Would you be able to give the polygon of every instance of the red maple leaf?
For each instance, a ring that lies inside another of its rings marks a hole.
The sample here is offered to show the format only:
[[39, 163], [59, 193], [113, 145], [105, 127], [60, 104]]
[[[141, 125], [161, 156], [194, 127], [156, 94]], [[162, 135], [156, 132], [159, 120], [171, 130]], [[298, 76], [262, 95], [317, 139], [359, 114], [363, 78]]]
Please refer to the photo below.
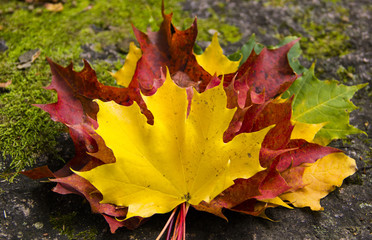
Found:
[[[95, 72], [85, 60], [82, 72], [74, 72], [72, 64], [65, 68], [55, 63], [47, 57], [52, 73], [52, 83], [45, 89], [57, 91], [58, 99], [57, 103], [34, 105], [49, 113], [52, 119], [62, 123], [69, 128], [69, 132], [75, 146], [75, 157], [66, 164], [66, 166], [55, 173], [58, 176], [66, 176], [72, 173], [69, 168], [80, 169], [93, 158], [86, 152], [93, 153], [100, 151], [108, 151], [101, 138], [95, 133], [94, 129], [98, 127], [96, 120], [96, 114], [98, 111], [98, 105], [92, 101], [97, 97], [104, 97], [108, 100], [108, 97], [104, 96], [106, 86], [98, 82], [96, 78]], [[105, 161], [114, 161], [113, 155]], [[112, 90], [112, 87], [107, 88]]]
[[266, 47], [258, 54], [253, 50], [248, 58], [239, 68], [235, 73], [228, 74], [224, 76], [225, 86], [228, 86], [231, 82], [233, 85], [231, 89], [235, 91], [232, 93], [237, 95], [237, 100], [235, 107], [237, 105], [241, 108], [247, 107], [253, 104], [261, 104], [264, 102], [274, 98], [287, 90], [292, 83], [298, 78], [298, 75], [294, 72], [289, 63], [287, 56], [287, 54], [292, 47], [300, 39], [298, 39], [276, 49], [267, 49]]
[[162, 80], [162, 74], [166, 74], [166, 67], [168, 67], [172, 80], [180, 86], [185, 88], [190, 87], [194, 87], [200, 92], [204, 91], [210, 81], [214, 78], [197, 63], [193, 50], [197, 34], [197, 21], [195, 20], [190, 28], [183, 31], [177, 29], [172, 23], [172, 14], [164, 14], [164, 4], [162, 4], [162, 11], [163, 21], [158, 32], [152, 32], [150, 31], [146, 34], [140, 31], [133, 26], [133, 30], [142, 51], [142, 56], [138, 63], [133, 79], [129, 86], [132, 87], [140, 87], [141, 91], [146, 95], [152, 95], [161, 84]]
[[260, 172], [248, 179], [236, 179], [233, 186], [231, 186], [209, 203], [204, 202], [194, 207], [199, 210], [209, 212], [221, 217], [225, 218], [222, 212], [223, 207], [224, 208], [257, 216], [263, 214], [264, 209], [271, 204], [265, 206], [256, 200], [261, 200], [272, 199], [288, 191], [293, 191], [303, 187], [302, 182], [302, 175], [305, 168], [304, 163], [312, 163], [321, 158], [331, 153], [338, 152], [341, 150], [308, 142], [302, 139], [290, 139], [293, 127], [290, 121], [292, 112], [292, 99], [288, 99], [285, 103], [276, 103], [270, 100], [262, 104], [254, 104], [246, 110], [242, 120], [243, 126], [237, 134], [244, 132], [251, 132], [258, 131], [268, 126], [275, 124], [275, 127], [270, 130], [263, 141], [260, 153], [260, 164], [267, 169]]
[[136, 228], [144, 219], [136, 218], [126, 221], [119, 221], [115, 218], [125, 218], [128, 209], [116, 209], [115, 205], [98, 203], [102, 200], [102, 195], [86, 180], [73, 173], [70, 169], [85, 171], [106, 163], [110, 163], [115, 162], [115, 158], [111, 150], [105, 144], [103, 140], [94, 130], [98, 125], [96, 119], [96, 114], [98, 111], [98, 105], [92, 100], [98, 98], [104, 100], [114, 100], [125, 105], [131, 104], [133, 99], [138, 101], [137, 90], [131, 89], [118, 88], [106, 86], [98, 82], [94, 71], [85, 60], [84, 62], [85, 66], [81, 72], [74, 72], [72, 64], [65, 68], [48, 59], [52, 72], [52, 83], [45, 89], [54, 90], [58, 93], [58, 100], [56, 103], [35, 105], [49, 113], [54, 121], [59, 121], [67, 126], [75, 147], [75, 156], [62, 168], [54, 173], [46, 166], [27, 171], [21, 173], [33, 179], [48, 178], [55, 178], [50, 181], [58, 182], [53, 191], [62, 194], [77, 194], [86, 198], [90, 204], [93, 212], [97, 213], [101, 213], [109, 224], [113, 233], [118, 227], [125, 226], [129, 228]]
[[[119, 208], [112, 204], [104, 204], [100, 203], [103, 199], [102, 195], [90, 182], [74, 173], [65, 177], [58, 177], [50, 181], [59, 183], [53, 188], [53, 191], [62, 194], [75, 194], [80, 195], [86, 198], [90, 205], [93, 213], [97, 213], [102, 214], [109, 225], [112, 233], [114, 233], [117, 228], [125, 226], [129, 229], [134, 229], [138, 227], [145, 219], [138, 217], [134, 217], [124, 221], [118, 220], [119, 219], [124, 219], [127, 214], [127, 208]], [[86, 171], [96, 167], [103, 164], [102, 162], [96, 159], [93, 159], [80, 170], [82, 171]]]

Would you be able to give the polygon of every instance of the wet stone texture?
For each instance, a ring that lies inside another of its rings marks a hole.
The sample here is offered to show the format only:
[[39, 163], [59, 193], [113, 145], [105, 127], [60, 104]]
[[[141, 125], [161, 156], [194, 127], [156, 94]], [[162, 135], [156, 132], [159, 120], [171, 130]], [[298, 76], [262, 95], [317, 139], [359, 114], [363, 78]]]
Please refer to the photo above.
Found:
[[[195, 1], [185, 1], [183, 9], [190, 12], [190, 17], [207, 18], [211, 8], [218, 15], [223, 15], [231, 25], [239, 27], [242, 34], [242, 40], [224, 48], [227, 54], [235, 52], [255, 32], [258, 41], [266, 45], [276, 45], [278, 37], [298, 34], [311, 40], [311, 29], [306, 26], [306, 22], [312, 22], [320, 26], [334, 26], [334, 30], [317, 28], [317, 32], [324, 31], [325, 36], [333, 31], [340, 30], [339, 34], [348, 37], [340, 44], [332, 42], [337, 35], [329, 40], [330, 44], [335, 44], [338, 48], [325, 50], [316, 45], [320, 52], [324, 50], [325, 56], [320, 57], [310, 51], [304, 51], [308, 57], [300, 60], [307, 68], [316, 58], [317, 62], [316, 72], [320, 79], [337, 79], [348, 85], [371, 82], [372, 64], [372, 53], [371, 8], [369, 0], [347, 1], [304, 0], [300, 1], [270, 1], [264, 5], [261, 1], [245, 1], [233, 0], [227, 1], [209, 0]], [[357, 161], [358, 172], [346, 179], [342, 187], [334, 191], [321, 202], [326, 211], [320, 212], [312, 212], [308, 208], [291, 210], [282, 208], [268, 209], [267, 215], [278, 222], [275, 222], [231, 212], [226, 212], [229, 222], [209, 214], [190, 210], [187, 219], [187, 239], [193, 240], [216, 239], [222, 240], [259, 239], [372, 239], [372, 204], [371, 137], [360, 135], [351, 137], [346, 141], [337, 141], [331, 144], [343, 150]], [[132, 231], [122, 228], [114, 234], [110, 233], [108, 226], [100, 215], [91, 214], [89, 204], [80, 197], [72, 195], [60, 195], [50, 191], [54, 184], [29, 180], [21, 175], [14, 183], [0, 182], [0, 239], [134, 239], [155, 239], [170, 215], [161, 215], [155, 216], [137, 230]], [[372, 136], [372, 91], [368, 85], [356, 94], [352, 101], [361, 108], [351, 113], [351, 123]], [[65, 159], [70, 159], [74, 151], [71, 141], [61, 139], [61, 144]], [[48, 164], [54, 170], [61, 166], [52, 159], [41, 159], [39, 165]], [[200, 42], [200, 46], [207, 46], [207, 42]], [[343, 49], [343, 56], [337, 49]], [[315, 46], [310, 43], [306, 47]]]

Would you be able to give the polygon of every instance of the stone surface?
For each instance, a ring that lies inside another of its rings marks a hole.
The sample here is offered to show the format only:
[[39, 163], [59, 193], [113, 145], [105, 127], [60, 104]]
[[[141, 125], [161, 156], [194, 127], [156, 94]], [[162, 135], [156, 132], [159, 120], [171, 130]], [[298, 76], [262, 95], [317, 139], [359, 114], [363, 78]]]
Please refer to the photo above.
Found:
[[0, 52], [4, 52], [8, 49], [8, 45], [7, 47], [6, 43], [4, 39], [0, 39]]

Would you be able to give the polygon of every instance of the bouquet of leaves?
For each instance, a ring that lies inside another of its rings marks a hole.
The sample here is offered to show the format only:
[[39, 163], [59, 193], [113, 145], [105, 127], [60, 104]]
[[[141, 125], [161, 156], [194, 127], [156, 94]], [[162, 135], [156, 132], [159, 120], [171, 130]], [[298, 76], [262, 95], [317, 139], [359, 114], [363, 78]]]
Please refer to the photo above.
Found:
[[349, 125], [349, 113], [356, 108], [350, 100], [354, 93], [365, 85], [344, 86], [335, 81], [320, 81], [314, 75], [314, 65], [309, 69], [304, 68], [297, 60], [300, 54], [298, 39], [291, 37], [285, 39], [277, 46], [269, 49], [255, 42], [253, 36], [231, 60], [224, 56], [216, 35], [203, 53], [196, 54], [194, 48], [197, 35], [197, 24], [196, 19], [189, 29], [180, 32], [172, 23], [172, 14], [165, 14], [163, 6], [163, 21], [158, 32], [144, 33], [132, 27], [140, 48], [131, 43], [129, 52], [121, 69], [112, 75], [122, 87], [103, 86], [97, 79], [95, 72], [85, 60], [82, 72], [74, 72], [72, 64], [64, 68], [48, 59], [52, 73], [52, 83], [46, 88], [57, 91], [58, 102], [37, 106], [50, 114], [52, 119], [66, 125], [75, 146], [75, 156], [60, 170], [53, 172], [46, 166], [23, 172], [28, 176], [37, 179], [46, 177], [57, 184], [52, 191], [62, 194], [79, 194], [87, 199], [93, 212], [102, 214], [113, 233], [122, 225], [132, 230], [154, 214], [172, 212], [166, 225], [159, 235], [158, 240], [164, 234], [170, 239], [185, 239], [185, 218], [190, 207], [226, 218], [223, 213], [225, 209], [266, 218], [265, 209], [279, 206], [288, 207], [308, 207], [316, 211], [323, 210], [319, 201], [356, 171], [356, 162], [337, 149], [326, 145], [333, 141], [361, 131]]

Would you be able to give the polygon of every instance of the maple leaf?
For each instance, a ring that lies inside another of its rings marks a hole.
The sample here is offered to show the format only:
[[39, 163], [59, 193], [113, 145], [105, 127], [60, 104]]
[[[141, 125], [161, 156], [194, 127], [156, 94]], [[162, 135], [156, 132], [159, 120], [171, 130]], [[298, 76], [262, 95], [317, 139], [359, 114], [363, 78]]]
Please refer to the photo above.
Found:
[[218, 36], [216, 32], [212, 39], [211, 43], [201, 55], [195, 55], [197, 60], [198, 64], [202, 66], [209, 74], [218, 76], [236, 72], [239, 66], [240, 61], [232, 61], [227, 58], [223, 53], [223, 51], [218, 41]]
[[95, 73], [85, 61], [85, 68], [80, 72], [73, 71], [72, 65], [65, 68], [48, 59], [52, 72], [52, 82], [46, 89], [56, 90], [59, 99], [56, 103], [35, 105], [49, 113], [54, 121], [59, 121], [67, 126], [75, 147], [75, 155], [65, 166], [54, 173], [46, 166], [27, 171], [21, 173], [33, 179], [48, 178], [56, 178], [51, 180], [58, 183], [53, 191], [62, 194], [68, 194], [72, 193], [84, 196], [90, 203], [93, 212], [101, 213], [109, 224], [113, 233], [118, 226], [136, 227], [134, 219], [129, 222], [118, 222], [114, 217], [120, 217], [125, 218], [126, 212], [121, 211], [121, 215], [113, 214], [112, 210], [116, 206], [101, 205], [102, 196], [93, 192], [98, 192], [89, 182], [73, 173], [69, 168], [87, 170], [105, 163], [115, 162], [115, 158], [112, 152], [105, 144], [103, 140], [93, 129], [98, 126], [96, 119], [96, 114], [98, 110], [98, 105], [92, 101], [92, 99], [86, 96], [85, 91], [99, 92], [95, 87], [100, 86], [95, 77]]
[[132, 41], [129, 48], [129, 52], [126, 57], [125, 60], [123, 67], [116, 72], [111, 74], [116, 80], [119, 85], [126, 87], [128, 87], [130, 83], [131, 82], [136, 70], [137, 63], [141, 57], [142, 56], [142, 52], [140, 48], [136, 47], [136, 46]]
[[326, 196], [330, 192], [334, 190], [336, 186], [340, 187], [345, 178], [355, 173], [356, 169], [355, 160], [342, 153], [333, 153], [317, 161], [308, 167], [304, 169], [303, 178], [304, 187], [297, 190], [297, 191], [286, 193], [280, 196], [281, 199], [289, 201], [292, 204], [297, 207], [305, 207], [309, 206], [312, 210], [323, 210], [320, 204], [320, 199]]
[[[42, 105], [36, 105], [51, 114], [52, 119], [71, 125], [68, 121], [71, 121], [73, 124], [80, 121], [79, 118], [84, 118], [84, 114], [80, 114], [82, 111], [93, 120], [95, 120], [97, 111], [97, 105], [91, 100], [95, 99], [99, 99], [103, 101], [114, 101], [119, 104], [127, 106], [131, 105], [135, 101], [140, 106], [143, 113], [147, 118], [150, 125], [153, 121], [153, 117], [143, 101], [138, 89], [134, 87], [123, 88], [119, 87], [107, 86], [99, 82], [94, 71], [86, 60], [84, 60], [84, 68], [79, 72], [74, 71], [72, 63], [65, 68], [59, 65], [47, 58], [49, 64], [53, 75], [51, 85], [45, 89], [55, 89], [60, 96], [57, 103]], [[77, 102], [81, 102], [75, 105], [83, 105], [74, 111], [78, 113], [76, 114], [69, 115], [68, 111], [73, 111], [76, 106], [71, 110], [69, 105], [73, 105]], [[83, 119], [84, 122], [89, 120]], [[67, 112], [63, 112], [65, 109]]]
[[[297, 167], [297, 175], [302, 174], [301, 182], [303, 186], [301, 186], [279, 196], [282, 199], [290, 202], [294, 207], [309, 207], [313, 210], [319, 211], [323, 209], [320, 204], [320, 199], [325, 197], [330, 192], [334, 190], [336, 186], [340, 187], [345, 178], [353, 174], [357, 170], [355, 160], [347, 156], [341, 152], [334, 152], [312, 163], [302, 166]], [[298, 137], [297, 136], [306, 132], [305, 136], [310, 143], [319, 131], [325, 124], [306, 124], [297, 122], [290, 138]], [[294, 179], [293, 184], [299, 181]]]
[[113, 151], [116, 157], [116, 162], [112, 164], [106, 164], [85, 172], [76, 172], [81, 176], [91, 182], [103, 195], [102, 203], [110, 203], [120, 206], [128, 206], [127, 218], [134, 216], [148, 217], [156, 213], [163, 213], [168, 212], [182, 203], [198, 204], [202, 201], [208, 202], [232, 184], [235, 178], [247, 178], [264, 169], [259, 164], [258, 157], [261, 143], [269, 128], [250, 134], [241, 134], [228, 143], [222, 142], [222, 134], [231, 119], [234, 110], [225, 108], [226, 98], [222, 86], [210, 89], [202, 94], [194, 92], [193, 103], [190, 114], [186, 120], [187, 99], [185, 91], [175, 85], [167, 73], [167, 80], [154, 96], [146, 97], [146, 103], [154, 114], [156, 120], [153, 126], [146, 124], [144, 117], [139, 112], [139, 108], [135, 105], [124, 107], [111, 102], [105, 103], [98, 101], [100, 108], [97, 116], [99, 125], [97, 132], [104, 138], [106, 143]]
[[319, 132], [319, 130], [323, 128], [326, 124], [326, 123], [315, 124], [311, 124], [293, 121], [294, 126], [293, 130], [291, 134], [291, 139], [303, 139], [307, 141], [308, 142], [313, 142], [315, 137], [315, 134]]
[[364, 132], [354, 127], [349, 124], [349, 113], [357, 108], [350, 100], [355, 92], [367, 85], [368, 84], [363, 84], [352, 86], [347, 86], [339, 84], [337, 81], [321, 81], [316, 78], [314, 74], [314, 64], [312, 67], [304, 73], [302, 77], [295, 81], [289, 89], [287, 93], [289, 96], [294, 95], [293, 104], [293, 121], [312, 124], [319, 124], [324, 123], [326, 124], [317, 134], [314, 141], [325, 145], [335, 139], [345, 138], [347, 135], [359, 133], [363, 133]]
[[[296, 61], [298, 50], [298, 39], [293, 40], [289, 38], [274, 49], [268, 49], [264, 47], [257, 47], [252, 36], [243, 52], [243, 59], [250, 53], [246, 60], [235, 73], [228, 74], [224, 76], [224, 82], [226, 93], [228, 97], [228, 108], [239, 106], [229, 127], [224, 134], [224, 142], [231, 141], [238, 133], [255, 131], [252, 125], [251, 119], [257, 116], [268, 106], [273, 99], [281, 94], [296, 80], [298, 76], [291, 67], [291, 64], [296, 66]], [[275, 120], [271, 118], [286, 115], [270, 114], [263, 117], [264, 118], [268, 117], [277, 123], [288, 125], [274, 128], [281, 129], [287, 128], [290, 132], [292, 128], [288, 120]], [[274, 140], [273, 144], [280, 144]], [[291, 53], [290, 60], [288, 54]], [[296, 49], [292, 49], [295, 45]], [[259, 54], [255, 53], [259, 50]]]
[[[118, 208], [117, 206], [110, 204], [101, 204], [100, 202], [102, 199], [102, 194], [91, 184], [86, 180], [76, 174], [72, 174], [68, 176], [51, 179], [52, 182], [57, 182], [58, 184], [53, 189], [53, 191], [62, 194], [76, 194], [84, 196], [90, 204], [92, 212], [95, 213], [99, 213], [103, 215], [105, 219], [109, 224], [112, 233], [114, 233], [118, 227], [124, 226], [130, 229], [133, 229], [139, 226], [145, 219], [141, 218], [132, 218], [125, 221], [119, 221], [116, 219], [124, 219], [127, 214], [127, 208]], [[96, 167], [102, 165], [102, 162], [97, 159], [93, 159], [80, 170], [86, 171]]]
[[197, 21], [195, 20], [190, 28], [183, 31], [178, 30], [172, 23], [172, 14], [164, 14], [164, 4], [162, 4], [162, 11], [163, 21], [158, 32], [152, 32], [150, 31], [146, 34], [140, 31], [133, 26], [133, 30], [142, 51], [142, 56], [137, 63], [137, 67], [132, 80], [129, 86], [139, 87], [145, 95], [152, 95], [160, 85], [159, 81], [166, 68], [168, 68], [172, 78], [180, 87], [194, 87], [200, 92], [204, 91], [210, 81], [215, 78], [198, 64], [193, 51], [197, 34]]
[[58, 100], [56, 103], [46, 104], [36, 104], [34, 105], [49, 113], [51, 117], [54, 121], [58, 121], [68, 126], [70, 135], [74, 143], [76, 152], [74, 158], [67, 163], [65, 167], [59, 170], [56, 174], [58, 176], [66, 176], [72, 173], [68, 168], [72, 167], [79, 169], [92, 159], [86, 152], [95, 152], [99, 149], [97, 143], [93, 136], [95, 133], [93, 128], [98, 126], [95, 119], [95, 115], [98, 109], [96, 104], [89, 99], [79, 93], [79, 89], [73, 87], [72, 83], [79, 82], [83, 82], [85, 78], [91, 74], [90, 69], [86, 67], [79, 73], [72, 71], [72, 64], [66, 68], [63, 68], [47, 58], [52, 72], [52, 83], [45, 89], [57, 91], [58, 96]]
[[[265, 128], [275, 123], [275, 128], [270, 129], [263, 142], [260, 152], [260, 164], [267, 169], [257, 173], [253, 177], [246, 179], [238, 179], [234, 180], [234, 185], [227, 189], [209, 203], [204, 202], [194, 207], [199, 210], [209, 212], [221, 217], [225, 218], [222, 212], [223, 207], [224, 208], [257, 216], [259, 215], [265, 217], [261, 201], [275, 202], [275, 205], [290, 207], [277, 196], [289, 191], [294, 191], [304, 186], [302, 179], [302, 175], [304, 171], [303, 163], [313, 163], [319, 159], [331, 153], [338, 152], [338, 149], [323, 146], [308, 142], [303, 139], [293, 139], [293, 137], [298, 136], [304, 129], [297, 127], [296, 132], [292, 134], [291, 114], [292, 98], [284, 102], [279, 101], [270, 101], [265, 104], [257, 105], [253, 105], [247, 112], [246, 116], [247, 118], [246, 131], [251, 132], [258, 131]], [[314, 132], [308, 132], [306, 136], [308, 139], [312, 139], [319, 128], [311, 128]], [[262, 207], [256, 208], [256, 204]]]
[[[256, 204], [260, 205], [260, 201], [259, 201], [254, 197], [261, 194], [258, 188], [260, 184], [265, 178], [267, 176], [267, 172], [261, 171], [254, 176], [248, 179], [236, 179], [231, 187], [227, 189], [220, 194], [210, 202], [208, 203], [204, 201], [197, 205], [193, 205], [194, 208], [200, 211], [205, 211], [213, 214], [227, 220], [227, 219], [223, 213], [223, 209], [228, 209], [234, 211], [241, 212], [255, 216], [261, 215], [265, 209], [265, 207], [260, 207], [256, 208]], [[285, 204], [280, 198], [273, 200], [279, 205], [284, 206], [290, 208], [287, 204]], [[280, 184], [276, 182], [276, 187], [280, 186]], [[263, 201], [269, 201], [274, 199], [266, 199]]]
[[[233, 87], [237, 95], [237, 104], [240, 108], [249, 107], [252, 103], [257, 104], [261, 104], [266, 101], [279, 95], [288, 89], [288, 88], [298, 77], [291, 67], [287, 58], [287, 54], [291, 48], [298, 40], [298, 39], [276, 49], [271, 49], [263, 48], [259, 54], [258, 54], [253, 50], [248, 58], [239, 68], [236, 73], [233, 73], [225, 75], [225, 87], [231, 83], [234, 84]], [[259, 95], [263, 95], [260, 98]]]

